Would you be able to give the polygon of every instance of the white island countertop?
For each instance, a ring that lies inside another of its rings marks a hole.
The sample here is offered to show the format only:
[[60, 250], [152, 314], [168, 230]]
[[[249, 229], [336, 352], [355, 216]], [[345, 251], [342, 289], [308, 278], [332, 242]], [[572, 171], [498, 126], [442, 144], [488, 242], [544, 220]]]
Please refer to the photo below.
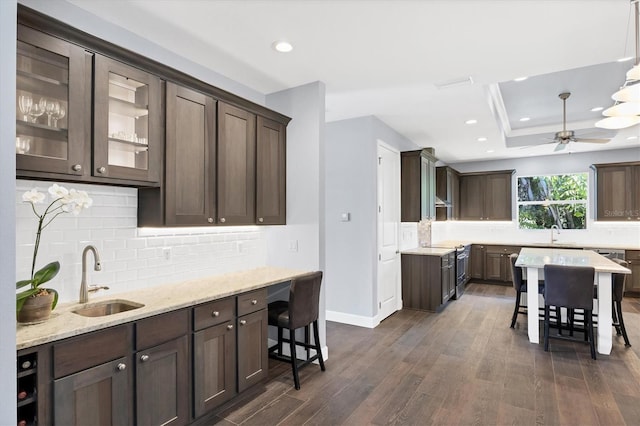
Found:
[[[210, 301], [227, 297], [288, 281], [294, 278], [305, 275], [309, 271], [303, 271], [272, 267], [262, 267], [245, 271], [219, 275], [114, 294], [107, 291], [100, 297], [91, 297], [89, 303], [83, 304], [71, 302], [60, 304], [54, 309], [49, 319], [40, 324], [28, 325], [17, 324], [16, 333], [16, 349], [18, 350], [133, 321]], [[133, 310], [100, 317], [85, 317], [71, 312], [83, 306], [91, 305], [104, 300], [125, 300], [144, 304], [144, 306]]]
[[591, 250], [571, 249], [541, 248], [523, 248], [520, 253], [516, 262], [516, 266], [538, 268], [543, 268], [545, 264], [576, 266], [589, 266], [594, 268], [596, 272], [602, 272], [630, 274], [630, 270], [606, 258]]

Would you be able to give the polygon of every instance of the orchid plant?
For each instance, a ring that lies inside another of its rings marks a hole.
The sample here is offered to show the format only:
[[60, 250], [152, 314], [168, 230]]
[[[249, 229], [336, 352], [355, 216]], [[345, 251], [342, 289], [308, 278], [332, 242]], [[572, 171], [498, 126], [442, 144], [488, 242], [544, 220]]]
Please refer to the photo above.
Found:
[[36, 263], [42, 232], [58, 216], [65, 213], [70, 213], [77, 215], [84, 209], [89, 208], [92, 204], [92, 200], [85, 191], [69, 190], [54, 183], [48, 190], [50, 196], [52, 200], [41, 214], [36, 207], [36, 205], [45, 203], [46, 195], [35, 188], [23, 193], [22, 201], [30, 203], [32, 210], [38, 219], [38, 223], [33, 254], [30, 279], [18, 281], [16, 285], [16, 290], [28, 286], [30, 287], [16, 294], [16, 312], [19, 312], [27, 298], [49, 293], [53, 293], [54, 297], [52, 309], [56, 306], [58, 298], [57, 290], [40, 288], [38, 287], [54, 278], [60, 270], [60, 265], [58, 261], [51, 262], [40, 269], [36, 271]]

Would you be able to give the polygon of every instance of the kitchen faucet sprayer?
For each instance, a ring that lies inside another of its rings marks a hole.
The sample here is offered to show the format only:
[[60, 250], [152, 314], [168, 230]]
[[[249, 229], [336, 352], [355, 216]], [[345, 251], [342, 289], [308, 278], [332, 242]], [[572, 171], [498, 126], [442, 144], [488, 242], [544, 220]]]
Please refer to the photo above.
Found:
[[[94, 271], [101, 271], [101, 263], [99, 255], [97, 249], [93, 245], [89, 245], [84, 248], [82, 255], [82, 279], [80, 289], [79, 303], [84, 303], [88, 302], [87, 274], [87, 256], [88, 252], [92, 252], [94, 257]], [[90, 291], [96, 291], [99, 289], [96, 287]], [[108, 287], [102, 287], [100, 288], [108, 289]]]
[[552, 244], [558, 240], [557, 238], [554, 238], [554, 232], [553, 234], [554, 228], [559, 236], [560, 232], [559, 227], [555, 224], [550, 227], [551, 233], [551, 242]]

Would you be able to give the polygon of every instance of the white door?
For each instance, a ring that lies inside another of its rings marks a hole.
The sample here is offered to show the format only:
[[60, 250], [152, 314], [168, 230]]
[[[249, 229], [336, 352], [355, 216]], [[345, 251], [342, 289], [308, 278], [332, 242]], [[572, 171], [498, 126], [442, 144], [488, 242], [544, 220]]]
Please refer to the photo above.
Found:
[[378, 258], [378, 313], [377, 318], [380, 322], [400, 308], [401, 294], [399, 240], [400, 218], [400, 153], [387, 145], [383, 141], [378, 141], [378, 172], [377, 176], [378, 200], [378, 228], [377, 232]]

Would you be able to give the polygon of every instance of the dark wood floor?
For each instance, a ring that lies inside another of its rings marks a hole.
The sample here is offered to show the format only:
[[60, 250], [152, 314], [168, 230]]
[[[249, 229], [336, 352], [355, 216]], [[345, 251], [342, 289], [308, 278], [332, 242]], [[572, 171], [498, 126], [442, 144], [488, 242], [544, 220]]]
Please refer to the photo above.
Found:
[[511, 287], [471, 284], [461, 299], [450, 303], [442, 313], [434, 314], [411, 310], [399, 311], [372, 329], [327, 322], [327, 337], [330, 357], [324, 374], [315, 364], [301, 370], [301, 390], [295, 391], [288, 365], [272, 360], [269, 381], [255, 387], [220, 409], [206, 424], [235, 425], [374, 425], [391, 424], [424, 425], [431, 424], [490, 425], [640, 425], [640, 299], [624, 299], [623, 311], [632, 348], [625, 348], [622, 338], [614, 336], [612, 354], [592, 361], [587, 344], [551, 340], [551, 352], [544, 352], [542, 345], [529, 344], [526, 332], [526, 316], [519, 316], [515, 330], [509, 328], [515, 294]]

